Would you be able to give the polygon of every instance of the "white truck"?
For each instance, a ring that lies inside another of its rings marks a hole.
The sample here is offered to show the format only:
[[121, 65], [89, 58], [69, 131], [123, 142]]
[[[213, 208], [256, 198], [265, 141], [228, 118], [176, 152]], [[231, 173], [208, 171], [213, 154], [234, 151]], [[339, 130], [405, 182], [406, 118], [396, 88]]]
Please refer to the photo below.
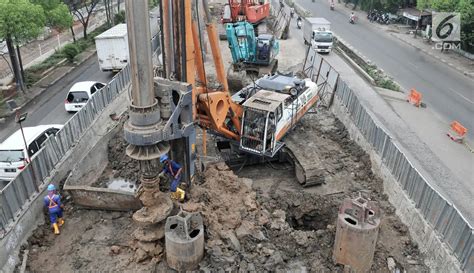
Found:
[[303, 33], [304, 41], [306, 45], [311, 45], [313, 49], [320, 53], [328, 53], [332, 50], [333, 44], [333, 34], [330, 30], [331, 23], [324, 18], [308, 17], [304, 19], [303, 29]]
[[[129, 56], [129, 51], [126, 24], [119, 24], [95, 37], [95, 41], [99, 65], [101, 71], [105, 71], [118, 72], [128, 64]], [[153, 38], [159, 33], [159, 21], [160, 23], [159, 9], [157, 8], [151, 10], [149, 14], [151, 38]]]
[[129, 50], [127, 34], [127, 28], [126, 24], [119, 24], [115, 26], [95, 37], [95, 41], [99, 66], [101, 71], [107, 71], [118, 72], [128, 64], [129, 56]]

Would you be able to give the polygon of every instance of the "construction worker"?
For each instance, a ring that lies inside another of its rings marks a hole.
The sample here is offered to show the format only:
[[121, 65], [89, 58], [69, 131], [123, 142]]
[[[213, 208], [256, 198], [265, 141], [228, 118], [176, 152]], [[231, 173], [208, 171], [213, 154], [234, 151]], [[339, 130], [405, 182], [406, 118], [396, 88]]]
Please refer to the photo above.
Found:
[[171, 198], [176, 200], [183, 201], [185, 196], [185, 191], [181, 189], [178, 187], [181, 179], [182, 170], [182, 166], [176, 162], [170, 159], [169, 159], [168, 155], [164, 154], [164, 155], [160, 156], [160, 162], [164, 164], [163, 169], [163, 173], [168, 174], [172, 179], [171, 185], [170, 188], [171, 194]]
[[59, 227], [61, 227], [65, 222], [63, 218], [63, 210], [64, 206], [61, 202], [61, 198], [59, 194], [56, 194], [56, 189], [53, 184], [49, 184], [47, 188], [48, 194], [44, 198], [44, 203], [45, 207], [47, 207], [51, 223], [53, 228], [54, 234], [60, 234]]

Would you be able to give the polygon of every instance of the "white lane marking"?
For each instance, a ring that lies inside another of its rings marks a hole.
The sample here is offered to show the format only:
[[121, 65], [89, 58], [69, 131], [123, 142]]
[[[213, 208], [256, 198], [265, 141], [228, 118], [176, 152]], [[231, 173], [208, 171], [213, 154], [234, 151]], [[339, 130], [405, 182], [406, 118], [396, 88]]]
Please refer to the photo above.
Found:
[[407, 63], [416, 68], [418, 68], [416, 67], [418, 66], [413, 63], [409, 62]]
[[463, 98], [465, 100], [472, 104], [474, 104], [474, 102], [460, 93], [452, 89], [449, 90], [451, 91]]

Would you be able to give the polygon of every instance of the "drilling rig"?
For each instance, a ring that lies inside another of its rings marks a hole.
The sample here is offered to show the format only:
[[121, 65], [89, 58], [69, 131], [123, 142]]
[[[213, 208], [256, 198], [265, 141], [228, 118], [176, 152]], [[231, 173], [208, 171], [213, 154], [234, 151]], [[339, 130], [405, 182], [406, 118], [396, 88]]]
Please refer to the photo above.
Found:
[[[296, 77], [279, 75], [266, 76], [257, 80], [255, 84], [248, 86], [231, 96], [228, 86], [221, 54], [218, 43], [216, 24], [212, 22], [206, 0], [170, 0], [161, 2], [161, 16], [163, 69], [160, 77], [154, 77], [151, 61], [150, 34], [145, 15], [139, 6], [142, 1], [127, 0], [127, 13], [132, 80], [132, 86], [129, 119], [124, 128], [124, 136], [129, 145], [126, 150], [127, 155], [139, 161], [141, 171], [140, 178], [143, 188], [156, 190], [159, 183], [158, 175], [160, 168], [158, 160], [161, 155], [169, 153], [172, 159], [183, 163], [186, 183], [190, 185], [194, 174], [196, 154], [196, 126], [202, 127], [204, 140], [207, 131], [219, 137], [221, 143], [226, 143], [237, 157], [252, 158], [247, 162], [261, 162], [283, 158], [290, 159], [300, 173], [297, 177], [303, 185], [307, 186], [321, 183], [319, 179], [313, 179], [311, 170], [306, 168], [306, 159], [301, 157], [297, 151], [290, 151], [284, 148], [283, 138], [319, 99], [317, 85], [309, 79], [300, 79]], [[203, 16], [216, 72], [216, 79], [220, 84], [218, 88], [211, 88], [208, 84], [204, 62], [200, 23]]]

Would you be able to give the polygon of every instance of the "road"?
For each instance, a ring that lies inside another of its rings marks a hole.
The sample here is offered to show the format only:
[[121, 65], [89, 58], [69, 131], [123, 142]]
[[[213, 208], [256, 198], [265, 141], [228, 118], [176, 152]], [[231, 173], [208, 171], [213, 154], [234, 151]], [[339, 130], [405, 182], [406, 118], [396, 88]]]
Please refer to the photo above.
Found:
[[[30, 126], [46, 124], [65, 124], [73, 115], [66, 112], [64, 108], [64, 101], [68, 91], [75, 82], [92, 80], [107, 83], [112, 79], [113, 73], [105, 73], [100, 71], [96, 55], [94, 55], [66, 76], [44, 91], [44, 93], [28, 104], [22, 111], [28, 112], [27, 120], [22, 124], [25, 126]], [[13, 118], [9, 118], [5, 124], [3, 124], [0, 133], [0, 143], [20, 127], [14, 122]]]
[[[298, 4], [310, 11], [314, 17], [324, 17], [330, 21], [332, 30], [364, 55], [393, 78], [406, 90], [414, 88], [423, 93], [424, 99], [428, 106], [433, 108], [442, 120], [449, 122], [456, 120], [468, 127], [474, 129], [474, 85], [474, 81], [417, 49], [404, 43], [384, 32], [363, 18], [359, 18], [357, 24], [352, 25], [348, 23], [349, 16], [342, 9], [342, 5], [337, 5], [335, 11], [331, 11], [326, 0], [318, 0], [314, 3], [306, 0], [297, 0]], [[472, 139], [473, 133], [468, 137]]]

